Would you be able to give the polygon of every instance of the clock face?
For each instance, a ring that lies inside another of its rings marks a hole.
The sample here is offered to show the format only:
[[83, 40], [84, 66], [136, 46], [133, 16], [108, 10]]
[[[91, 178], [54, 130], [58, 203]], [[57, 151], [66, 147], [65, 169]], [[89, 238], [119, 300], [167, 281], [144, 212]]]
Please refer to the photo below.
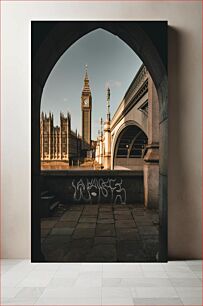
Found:
[[89, 99], [87, 97], [84, 101], [84, 105], [87, 106], [88, 106], [89, 102]]

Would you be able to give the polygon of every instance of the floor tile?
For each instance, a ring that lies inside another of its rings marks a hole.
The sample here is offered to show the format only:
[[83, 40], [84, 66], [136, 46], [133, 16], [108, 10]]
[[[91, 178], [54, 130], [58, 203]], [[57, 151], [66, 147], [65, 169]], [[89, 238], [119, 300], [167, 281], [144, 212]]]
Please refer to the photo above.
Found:
[[176, 291], [181, 298], [186, 297], [190, 298], [191, 297], [202, 297], [202, 286], [200, 287], [175, 287]]
[[131, 297], [112, 297], [114, 298], [110, 297], [102, 297], [102, 305], [106, 305], [110, 306], [109, 305], [121, 306], [128, 305], [126, 306], [134, 305], [133, 298]]
[[23, 287], [46, 287], [51, 279], [54, 277], [52, 276], [56, 273], [53, 271], [32, 271], [31, 273], [18, 284], [18, 286]]
[[175, 271], [177, 272], [173, 271], [168, 271], [166, 272], [169, 278], [188, 278], [186, 279], [191, 278], [197, 278], [197, 276], [192, 271], [190, 272], [183, 272]]
[[122, 279], [122, 280], [121, 284], [125, 284], [127, 286], [132, 287], [130, 288], [137, 287], [159, 287], [161, 291], [162, 286], [163, 287], [171, 287], [171, 283], [169, 279], [167, 278], [148, 278], [144, 277], [142, 278], [134, 278]]
[[170, 281], [173, 287], [174, 285], [175, 289], [177, 287], [191, 287], [189, 288], [196, 287], [200, 287], [202, 285], [202, 281], [200, 279], [196, 278], [170, 278]]
[[45, 289], [41, 297], [54, 298], [65, 298], [63, 297], [70, 298], [78, 298], [78, 296], [81, 298], [92, 297], [96, 298], [100, 298], [101, 296], [101, 287], [94, 287], [94, 289], [93, 289], [90, 287], [79, 286], [75, 286], [70, 288], [69, 287], [65, 288], [51, 289]]
[[81, 266], [81, 272], [88, 272], [95, 271], [102, 272], [103, 267], [101, 263], [83, 263]]
[[203, 305], [203, 302], [201, 297], [182, 297], [181, 299], [183, 303], [183, 305], [191, 305], [189, 306]]
[[97, 298], [86, 297], [81, 298], [77, 297], [73, 298], [69, 297], [61, 298], [62, 297], [54, 298], [50, 298], [40, 297], [35, 304], [36, 305], [51, 305], [55, 306], [62, 305], [76, 305], [85, 306], [89, 305], [100, 306], [101, 304], [101, 297]]
[[134, 298], [133, 301], [134, 301], [134, 305], [144, 305], [155, 306], [159, 305], [163, 306], [169, 305], [167, 306], [178, 305], [183, 305], [183, 303], [180, 298]]
[[105, 305], [191, 305], [202, 305], [202, 283], [200, 277], [202, 275], [200, 269], [201, 265], [201, 261], [180, 261], [154, 264], [150, 263], [103, 263], [57, 263], [53, 264], [49, 263], [32, 263], [28, 260], [7, 261], [5, 260], [0, 263], [10, 268], [2, 274], [2, 285], [3, 305]]
[[135, 297], [146, 298], [156, 298], [163, 297], [172, 298], [179, 297], [175, 289], [171, 286], [172, 287], [162, 287], [161, 289], [156, 287], [151, 288], [149, 287], [136, 287], [136, 292], [135, 290], [136, 296], [132, 295]]
[[143, 273], [144, 277], [149, 278], [168, 278], [168, 274], [164, 271], [153, 271], [155, 272], [149, 271], [144, 271]]
[[[121, 278], [103, 278], [102, 281], [102, 287], [123, 287], [122, 284], [123, 279]], [[125, 283], [124, 286], [125, 288]]]
[[131, 292], [130, 288], [118, 287], [113, 287], [109, 288], [107, 287], [103, 287], [102, 290], [102, 298], [113, 298], [117, 299], [122, 298], [129, 298], [127, 297], [131, 296]]
[[17, 292], [16, 299], [26, 298], [24, 299], [29, 298], [39, 298], [42, 294], [45, 288], [43, 287], [26, 287], [22, 288], [18, 293]]
[[38, 298], [36, 297], [29, 297], [27, 298], [13, 298], [6, 301], [5, 302], [4, 306], [5, 305], [27, 305], [25, 306], [35, 305], [36, 301], [37, 303]]
[[[51, 279], [46, 288], [50, 289], [53, 288], [53, 289], [62, 288], [70, 287], [74, 286], [75, 283], [78, 277], [72, 278], [60, 277], [53, 277], [53, 279]], [[78, 274], [76, 275], [78, 276]]]
[[186, 264], [189, 266], [194, 265], [201, 265], [202, 267], [202, 260], [186, 260], [185, 263]]
[[12, 298], [16, 296], [19, 292], [20, 290], [21, 292], [21, 288], [15, 287], [2, 287], [1, 290], [1, 297], [4, 299], [8, 298]]

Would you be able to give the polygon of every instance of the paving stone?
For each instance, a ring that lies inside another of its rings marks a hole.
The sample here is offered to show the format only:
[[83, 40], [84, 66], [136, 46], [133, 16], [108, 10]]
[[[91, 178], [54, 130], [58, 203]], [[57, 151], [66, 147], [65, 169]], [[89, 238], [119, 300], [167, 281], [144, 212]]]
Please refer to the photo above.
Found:
[[156, 256], [159, 246], [158, 225], [152, 222], [158, 220], [158, 215], [157, 210], [146, 210], [143, 206], [125, 205], [118, 204], [114, 205], [100, 204], [102, 205], [72, 205], [68, 207], [63, 206], [52, 216], [41, 219], [42, 232], [41, 241], [43, 252], [47, 261], [80, 262], [113, 262], [117, 261], [124, 262], [152, 262], [156, 261]]
[[75, 247], [77, 248], [72, 248], [63, 256], [62, 261], [65, 262], [85, 262], [86, 260], [86, 254], [87, 254], [89, 250], [88, 246], [87, 248], [82, 247], [84, 248], [79, 248]]
[[46, 261], [49, 262], [62, 262], [63, 260], [64, 255], [67, 253], [69, 249], [69, 245], [63, 245], [63, 246], [55, 248], [53, 248], [47, 249], [45, 246], [42, 250], [42, 253], [45, 254]]
[[64, 227], [63, 228], [67, 227], [72, 228], [76, 226], [77, 225], [77, 221], [61, 221], [59, 220], [55, 225], [55, 226], [53, 227], [58, 228]]
[[114, 223], [114, 219], [98, 219], [97, 222], [97, 224], [113, 224]]
[[95, 228], [96, 227], [96, 223], [78, 223], [76, 227], [76, 229], [82, 229]]
[[51, 228], [55, 226], [53, 225], [55, 225], [57, 221], [55, 220], [44, 220], [42, 221], [41, 222], [41, 226], [42, 230], [44, 228]]
[[124, 210], [128, 209], [128, 205], [125, 205], [121, 204], [123, 205], [119, 204], [114, 204], [113, 206], [114, 210], [120, 210], [118, 209], [123, 210]]
[[100, 205], [96, 204], [89, 204], [91, 205], [87, 204], [85, 205], [85, 209], [91, 209], [89, 210], [94, 209], [98, 209]]
[[128, 210], [114, 210], [114, 214], [117, 215], [130, 215], [131, 217], [131, 212]]
[[143, 245], [140, 239], [135, 241], [128, 241], [118, 242], [117, 251], [118, 260], [122, 262], [132, 262], [139, 261], [144, 262], [146, 259], [146, 255], [144, 251]]
[[134, 218], [139, 219], [137, 220], [141, 222], [142, 221], [151, 221], [151, 218], [150, 217], [145, 215], [144, 213], [144, 215], [140, 215], [140, 216], [135, 214], [134, 212], [133, 214]]
[[98, 218], [92, 217], [83, 217], [83, 216], [79, 219], [79, 223], [96, 223], [97, 219]]
[[82, 247], [87, 248], [91, 248], [93, 245], [94, 239], [75, 239], [71, 241], [71, 249], [72, 247], [75, 248], [84, 248]]
[[135, 222], [132, 220], [116, 220], [115, 225], [116, 228], [135, 228], [136, 226]]
[[93, 238], [95, 233], [95, 229], [89, 228], [91, 229], [76, 229], [73, 235], [73, 239], [91, 238]]
[[140, 238], [138, 231], [136, 229], [128, 228], [121, 228], [117, 229], [116, 227], [116, 232], [119, 240], [139, 240]]
[[93, 217], [97, 218], [98, 213], [91, 212], [93, 213], [85, 212], [87, 213], [83, 213], [82, 216], [83, 217]]
[[113, 214], [111, 213], [99, 213], [98, 215], [98, 219], [112, 219], [113, 218]]
[[111, 244], [111, 245], [116, 244], [116, 239], [113, 237], [95, 237], [94, 243], [95, 245], [102, 244], [102, 245]]
[[99, 208], [99, 212], [108, 213], [108, 212], [112, 212], [113, 210], [111, 206], [109, 207], [101, 207]]
[[147, 255], [148, 256], [153, 258], [156, 259], [156, 256], [159, 250], [159, 243], [158, 241], [150, 240], [147, 240], [143, 241], [143, 243], [145, 252]]
[[115, 218], [117, 220], [129, 220], [133, 221], [133, 217], [130, 215], [119, 215], [121, 214], [117, 215], [116, 213]]
[[79, 218], [81, 214], [81, 212], [76, 212], [78, 211], [74, 212], [75, 211], [71, 212], [70, 211], [66, 212], [61, 218], [61, 221], [77, 221]]
[[150, 221], [140, 221], [136, 219], [135, 220], [135, 221], [137, 225], [138, 226], [142, 226], [140, 227], [145, 226], [153, 226], [152, 222]]
[[143, 243], [141, 239], [136, 239], [138, 240], [118, 240], [117, 242], [117, 246], [118, 250], [127, 249], [131, 250], [134, 249], [139, 249], [144, 247]]
[[111, 237], [115, 236], [115, 229], [113, 224], [97, 224], [96, 231], [96, 236]]
[[47, 244], [54, 246], [59, 246], [63, 244], [66, 244], [70, 242], [70, 236], [60, 235], [61, 236], [55, 235], [51, 235], [49, 236], [45, 239], [44, 243]]
[[94, 210], [93, 209], [89, 210], [91, 209], [86, 210], [84, 209], [82, 213], [84, 215], [97, 215], [98, 213], [98, 209]]
[[72, 234], [74, 230], [74, 228], [70, 228], [66, 227], [64, 228], [60, 227], [62, 228], [53, 228], [50, 234], [53, 235], [64, 235], [68, 236], [72, 235]]
[[117, 260], [116, 253], [116, 249], [115, 245], [96, 245], [91, 249], [86, 257], [86, 260], [93, 262], [114, 262]]
[[151, 226], [138, 226], [138, 227], [140, 234], [149, 235], [158, 235], [158, 231], [155, 227]]

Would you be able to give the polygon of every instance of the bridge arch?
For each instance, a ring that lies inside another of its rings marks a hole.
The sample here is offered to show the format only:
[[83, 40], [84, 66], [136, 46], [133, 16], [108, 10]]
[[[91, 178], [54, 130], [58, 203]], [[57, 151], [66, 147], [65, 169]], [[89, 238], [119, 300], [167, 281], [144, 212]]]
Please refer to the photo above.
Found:
[[[143, 137], [146, 144], [147, 144], [147, 141], [148, 137], [142, 126], [138, 123], [132, 120], [131, 120], [124, 122], [119, 128], [116, 133], [113, 137], [113, 140], [111, 150], [112, 153], [111, 158], [111, 169], [115, 169], [116, 163], [115, 165], [115, 160], [117, 157], [119, 146], [124, 139], [123, 137], [125, 137], [126, 143], [126, 150], [124, 147], [124, 151], [125, 149], [127, 154], [126, 154], [125, 158], [130, 158], [130, 152], [136, 139], [136, 138], [139, 137], [140, 132]], [[136, 166], [134, 169], [135, 170]]]
[[[160, 106], [160, 160], [160, 216], [161, 223], [160, 234], [160, 245], [159, 260], [164, 261], [167, 259], [167, 232], [166, 228], [167, 220], [167, 151], [168, 104], [167, 95], [168, 97], [167, 86], [167, 57], [160, 38], [167, 39], [166, 36], [167, 23], [165, 23], [165, 29], [162, 24], [148, 22], [114, 21], [83, 21], [79, 22], [75, 21], [67, 22], [63, 21], [59, 22], [32, 22], [32, 55], [31, 72], [32, 82], [31, 86], [32, 90], [31, 103], [32, 116], [31, 125], [31, 135], [32, 139], [31, 148], [32, 180], [31, 178], [32, 198], [32, 204], [31, 211], [33, 216], [31, 225], [32, 241], [31, 253], [32, 261], [38, 261], [41, 259], [40, 244], [40, 156], [40, 106], [43, 89], [46, 81], [51, 71], [58, 60], [65, 51], [75, 42], [83, 36], [96, 29], [101, 28], [117, 36], [125, 42], [141, 59], [148, 70], [153, 80], [157, 90]], [[159, 39], [158, 41], [154, 35], [155, 31]]]

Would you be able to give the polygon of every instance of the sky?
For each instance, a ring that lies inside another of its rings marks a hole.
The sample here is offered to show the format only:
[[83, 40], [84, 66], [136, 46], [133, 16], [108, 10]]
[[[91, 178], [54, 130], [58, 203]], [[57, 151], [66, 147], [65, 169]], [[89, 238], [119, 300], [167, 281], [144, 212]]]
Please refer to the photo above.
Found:
[[88, 72], [90, 87], [92, 95], [92, 139], [96, 139], [100, 125], [100, 118], [106, 119], [106, 90], [109, 85], [111, 93], [110, 103], [111, 117], [112, 117], [123, 98], [136, 73], [139, 69], [142, 63], [140, 59], [131, 48], [116, 36], [102, 29], [98, 29], [89, 33], [81, 38], [65, 51], [53, 68], [45, 84], [42, 96], [41, 107], [41, 111], [47, 112], [51, 111], [54, 115], [54, 125], [59, 125], [60, 110], [65, 114], [70, 111], [71, 117], [71, 128], [74, 132], [77, 129], [81, 136], [82, 113], [81, 112], [81, 95], [84, 81], [85, 65], [88, 65]]

